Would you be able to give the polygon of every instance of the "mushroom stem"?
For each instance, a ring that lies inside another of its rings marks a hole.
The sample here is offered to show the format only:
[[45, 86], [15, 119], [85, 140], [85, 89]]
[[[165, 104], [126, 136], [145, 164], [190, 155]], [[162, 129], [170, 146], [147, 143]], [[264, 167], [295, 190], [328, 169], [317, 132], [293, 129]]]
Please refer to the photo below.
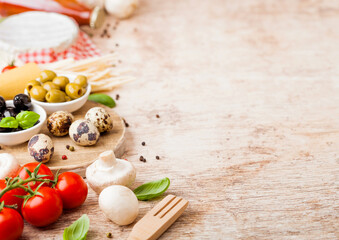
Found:
[[97, 166], [99, 169], [106, 170], [113, 168], [116, 164], [116, 159], [113, 151], [105, 151], [99, 155], [99, 158], [97, 162]]

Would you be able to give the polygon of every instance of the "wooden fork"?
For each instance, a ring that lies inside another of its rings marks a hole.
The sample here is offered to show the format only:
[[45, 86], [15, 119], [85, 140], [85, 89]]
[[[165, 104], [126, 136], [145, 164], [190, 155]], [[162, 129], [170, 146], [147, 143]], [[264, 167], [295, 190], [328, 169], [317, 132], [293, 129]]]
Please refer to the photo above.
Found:
[[128, 240], [154, 240], [159, 238], [176, 220], [184, 211], [188, 205], [188, 201], [180, 197], [177, 197], [173, 195], [168, 195], [142, 218], [141, 220], [136, 223], [131, 232], [129, 236]]

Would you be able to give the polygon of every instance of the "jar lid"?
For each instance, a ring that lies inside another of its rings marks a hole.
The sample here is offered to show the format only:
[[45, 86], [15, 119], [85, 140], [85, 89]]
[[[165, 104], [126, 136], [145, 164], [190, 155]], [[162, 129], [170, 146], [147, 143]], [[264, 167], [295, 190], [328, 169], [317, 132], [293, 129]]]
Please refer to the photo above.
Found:
[[97, 6], [93, 10], [90, 17], [90, 27], [94, 29], [99, 28], [103, 25], [105, 18], [106, 15], [103, 9], [102, 8]]

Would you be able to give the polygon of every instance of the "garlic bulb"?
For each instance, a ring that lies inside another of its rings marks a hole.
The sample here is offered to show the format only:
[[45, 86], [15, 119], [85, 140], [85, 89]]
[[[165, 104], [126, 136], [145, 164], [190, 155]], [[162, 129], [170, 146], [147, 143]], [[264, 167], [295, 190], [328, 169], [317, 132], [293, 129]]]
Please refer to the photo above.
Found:
[[108, 13], [118, 18], [122, 19], [130, 17], [134, 12], [138, 6], [139, 4], [139, 0], [105, 0], [105, 8]]
[[94, 7], [98, 7], [97, 6], [102, 8], [104, 5], [104, 0], [77, 0], [81, 3], [91, 9], [96, 8]]

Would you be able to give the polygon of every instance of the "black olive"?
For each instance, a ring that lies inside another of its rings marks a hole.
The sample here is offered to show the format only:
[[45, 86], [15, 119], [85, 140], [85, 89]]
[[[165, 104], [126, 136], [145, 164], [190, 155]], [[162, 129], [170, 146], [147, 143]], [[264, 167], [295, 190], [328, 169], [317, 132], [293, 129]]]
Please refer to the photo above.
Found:
[[31, 102], [31, 98], [28, 95], [24, 94], [19, 94], [14, 97], [13, 102], [15, 107], [20, 110], [27, 110], [32, 106]]
[[4, 112], [4, 116], [7, 117], [16, 117], [16, 116], [20, 111], [14, 107], [7, 107], [7, 108]]
[[0, 96], [0, 112], [4, 112], [4, 111], [6, 108], [6, 102], [3, 97]]
[[12, 132], [16, 132], [24, 130], [20, 127], [12, 129]]

